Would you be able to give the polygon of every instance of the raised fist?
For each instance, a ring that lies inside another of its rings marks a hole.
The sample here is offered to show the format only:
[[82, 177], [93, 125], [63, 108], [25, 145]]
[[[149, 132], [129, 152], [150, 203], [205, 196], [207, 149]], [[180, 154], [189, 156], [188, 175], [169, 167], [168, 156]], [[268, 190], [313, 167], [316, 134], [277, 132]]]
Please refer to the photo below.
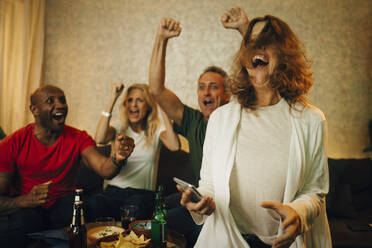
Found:
[[235, 29], [239, 29], [244, 26], [246, 26], [249, 24], [249, 20], [245, 12], [239, 7], [234, 7], [236, 8], [232, 8], [225, 12], [221, 17], [221, 21], [222, 25], [226, 28]]
[[164, 39], [166, 39], [178, 36], [180, 35], [182, 29], [179, 22], [173, 19], [169, 18], [162, 18], [157, 32], [157, 36], [160, 37]]
[[112, 85], [111, 83], [110, 90], [110, 95], [112, 99], [116, 100], [120, 95], [123, 91], [124, 90], [124, 86], [123, 83], [113, 83]]
[[115, 157], [118, 162], [125, 160], [130, 156], [133, 151], [135, 146], [134, 141], [132, 138], [124, 135], [118, 134], [114, 142], [113, 151], [113, 153]]
[[26, 208], [40, 206], [48, 202], [49, 200], [49, 187], [53, 181], [49, 181], [38, 185], [35, 185], [28, 194], [21, 197], [19, 202], [21, 207], [25, 207]]

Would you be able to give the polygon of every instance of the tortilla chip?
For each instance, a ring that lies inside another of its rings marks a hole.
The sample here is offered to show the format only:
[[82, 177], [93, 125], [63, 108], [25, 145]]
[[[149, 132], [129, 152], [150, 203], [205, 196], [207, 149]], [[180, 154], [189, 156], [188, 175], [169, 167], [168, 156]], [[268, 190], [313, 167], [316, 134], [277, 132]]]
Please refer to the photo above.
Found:
[[123, 236], [124, 235], [119, 235], [119, 239], [118, 241], [110, 242], [101, 242], [100, 244], [100, 248], [138, 248], [145, 247], [149, 243], [151, 239], [149, 239], [145, 240], [143, 233], [139, 238], [132, 230], [129, 235]]
[[119, 241], [115, 241], [111, 242], [100, 242], [100, 247], [103, 248], [118, 248]]

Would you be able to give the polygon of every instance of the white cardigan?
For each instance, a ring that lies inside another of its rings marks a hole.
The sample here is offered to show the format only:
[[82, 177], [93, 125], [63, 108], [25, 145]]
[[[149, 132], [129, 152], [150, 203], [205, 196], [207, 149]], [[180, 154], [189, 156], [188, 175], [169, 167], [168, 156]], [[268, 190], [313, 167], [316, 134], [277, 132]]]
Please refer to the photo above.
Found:
[[[329, 178], [326, 151], [326, 121], [322, 112], [313, 106], [305, 108], [297, 105], [295, 106], [303, 111], [292, 110], [288, 108], [292, 129], [291, 133], [289, 159], [286, 185], [283, 203], [292, 207], [300, 215], [301, 229], [301, 235], [298, 235], [295, 241], [289, 248], [325, 248], [332, 247], [329, 227], [325, 209], [325, 196], [328, 192]], [[242, 108], [240, 104], [234, 100], [214, 111], [209, 119], [203, 151], [203, 157], [199, 189], [202, 194], [213, 196], [216, 204], [216, 209], [212, 215], [208, 216], [191, 213], [196, 223], [200, 224], [204, 223], [203, 227], [195, 247], [227, 247], [250, 247], [241, 236], [229, 208], [230, 198], [229, 179], [236, 155], [237, 137], [237, 127], [240, 121]], [[247, 187], [249, 187], [249, 177], [247, 177]], [[283, 233], [279, 227], [278, 234]]]

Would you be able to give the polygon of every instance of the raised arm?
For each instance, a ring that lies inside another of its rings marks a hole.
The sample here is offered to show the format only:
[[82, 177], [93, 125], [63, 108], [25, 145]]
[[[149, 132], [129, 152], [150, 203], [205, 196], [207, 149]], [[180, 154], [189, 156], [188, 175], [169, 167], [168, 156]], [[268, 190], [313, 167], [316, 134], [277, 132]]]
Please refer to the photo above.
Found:
[[134, 147], [135, 147], [133, 139], [129, 137], [121, 135], [117, 135], [112, 145], [112, 149], [111, 156], [108, 158], [104, 156], [94, 147], [89, 147], [85, 149], [82, 153], [82, 158], [84, 162], [87, 166], [95, 171], [102, 177], [108, 179], [112, 178], [118, 174], [123, 166], [125, 166], [127, 159], [133, 151]]
[[178, 135], [174, 132], [173, 127], [171, 121], [168, 117], [164, 112], [164, 111], [160, 109], [163, 119], [166, 130], [164, 131], [160, 134], [160, 138], [162, 142], [168, 149], [172, 151], [176, 151], [180, 149], [180, 143]]
[[181, 125], [182, 118], [184, 105], [176, 95], [171, 91], [165, 88], [165, 62], [167, 43], [169, 38], [175, 37], [179, 35], [181, 31], [181, 26], [180, 28], [179, 22], [169, 18], [162, 18], [159, 26], [157, 32], [156, 36], [153, 50], [150, 65], [150, 69], [149, 80], [150, 90], [156, 100], [160, 106], [166, 113], [170, 119], [174, 120], [178, 125]]
[[249, 24], [249, 20], [245, 12], [240, 7], [236, 7], [228, 10], [221, 16], [221, 22], [224, 27], [228, 29], [235, 29], [239, 31], [243, 38], [245, 38], [244, 37], [248, 30]]
[[104, 112], [103, 112], [98, 124], [95, 135], [95, 139], [96, 143], [101, 144], [106, 144], [110, 141], [114, 139], [115, 135], [115, 130], [112, 126], [108, 125], [110, 124], [111, 114], [114, 106], [118, 98], [123, 91], [125, 86], [121, 83], [115, 83], [111, 85], [110, 90], [110, 98], [108, 103]]

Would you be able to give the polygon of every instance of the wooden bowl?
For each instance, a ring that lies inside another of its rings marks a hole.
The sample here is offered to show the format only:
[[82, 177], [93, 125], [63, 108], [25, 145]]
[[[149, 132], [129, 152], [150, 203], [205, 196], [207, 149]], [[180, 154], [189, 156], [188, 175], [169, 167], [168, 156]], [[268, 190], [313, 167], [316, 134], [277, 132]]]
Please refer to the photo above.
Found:
[[131, 230], [135, 232], [138, 235], [144, 234], [145, 238], [151, 239], [151, 220], [137, 220], [139, 221], [135, 221], [129, 224], [129, 230]]

